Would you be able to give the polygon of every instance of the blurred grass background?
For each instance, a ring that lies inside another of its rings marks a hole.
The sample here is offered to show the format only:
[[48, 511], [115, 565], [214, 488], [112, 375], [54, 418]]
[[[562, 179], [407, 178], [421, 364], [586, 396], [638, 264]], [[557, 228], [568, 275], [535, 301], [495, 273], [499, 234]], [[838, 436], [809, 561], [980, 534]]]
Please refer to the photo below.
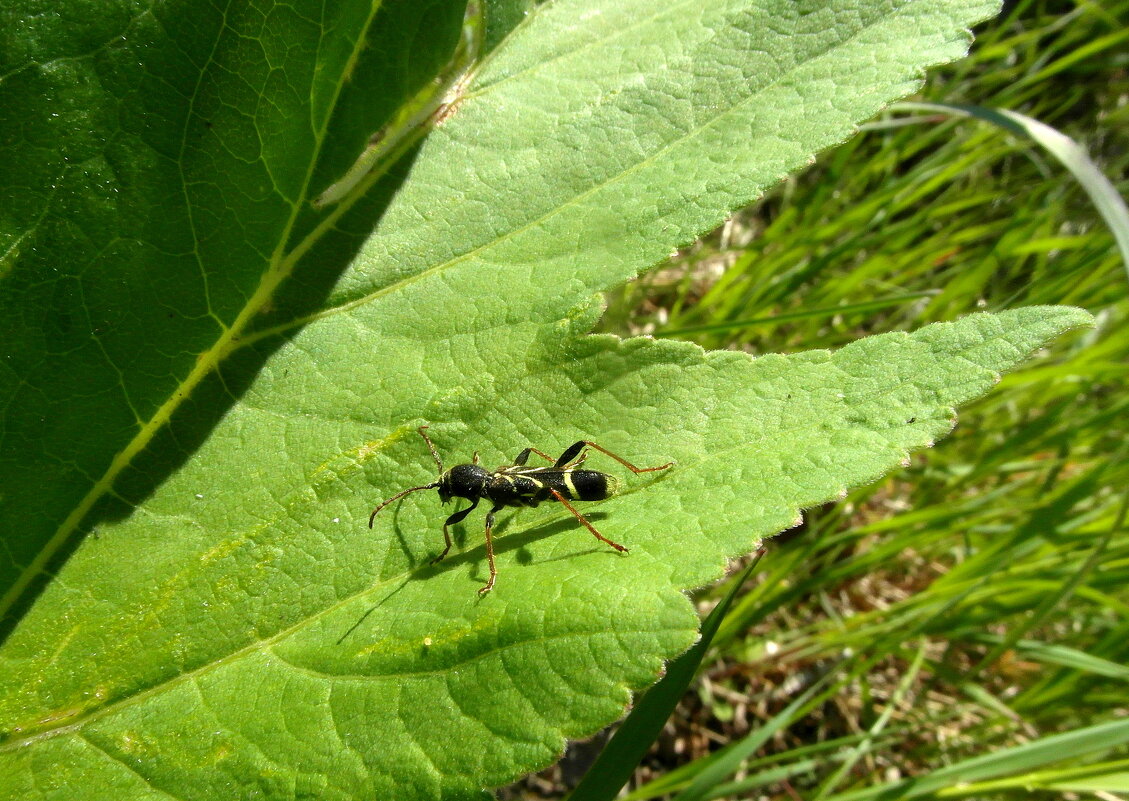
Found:
[[[1099, 328], [1065, 338], [981, 402], [964, 410], [954, 434], [889, 478], [854, 492], [842, 503], [807, 511], [805, 526], [777, 537], [724, 623], [702, 669], [634, 779], [629, 798], [755, 798], [1064, 797], [1120, 798], [1129, 788], [1129, 534], [1126, 530], [1129, 279], [1110, 230], [1071, 173], [1034, 143], [980, 120], [893, 110], [861, 133], [611, 300], [603, 330], [691, 339], [708, 348], [736, 348], [755, 354], [839, 347], [863, 335], [916, 328], [973, 312], [1036, 304], [1071, 304], [1098, 314]], [[1129, 170], [1129, 0], [1101, 2], [1007, 2], [1002, 15], [980, 29], [970, 58], [931, 74], [916, 100], [1018, 110], [1074, 139], [1125, 197]], [[559, 797], [571, 782], [570, 760], [509, 790], [509, 797]], [[731, 588], [722, 584], [699, 599], [704, 611]], [[801, 693], [814, 688], [808, 701], [780, 715]]]

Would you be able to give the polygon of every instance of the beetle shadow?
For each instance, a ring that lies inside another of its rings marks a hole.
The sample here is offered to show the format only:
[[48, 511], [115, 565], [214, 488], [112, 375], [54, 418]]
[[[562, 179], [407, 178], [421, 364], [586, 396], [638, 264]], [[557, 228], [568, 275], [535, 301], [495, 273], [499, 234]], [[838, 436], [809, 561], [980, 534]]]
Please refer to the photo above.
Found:
[[[516, 559], [519, 564], [533, 564], [533, 558], [527, 549], [530, 544], [569, 532], [579, 533], [593, 542], [593, 546], [563, 555], [539, 560], [543, 562], [560, 561], [581, 555], [605, 551], [618, 555], [614, 548], [598, 541], [576, 519], [568, 518], [536, 526], [519, 533], [507, 534], [507, 530], [513, 525], [516, 514], [503, 520], [496, 525], [493, 532], [493, 549], [496, 556], [518, 551]], [[469, 528], [464, 522], [451, 528], [453, 545], [451, 553], [438, 563], [422, 565], [408, 580], [424, 580], [432, 576], [472, 563], [479, 564], [485, 574], [481, 576], [473, 575], [469, 578], [480, 586], [486, 583], [488, 575], [484, 530], [480, 544], [466, 550], [462, 549], [470, 539]], [[585, 513], [585, 517], [594, 524], [607, 519], [609, 515], [603, 512]]]
[[[533, 543], [552, 536], [564, 535], [573, 530], [592, 546], [588, 548], [580, 549], [558, 556], [545, 557], [535, 560], [539, 563], [546, 563], [569, 560], [578, 556], [605, 551], [619, 556], [619, 552], [594, 537], [578, 520], [567, 520], [535, 527], [520, 534], [511, 535], [507, 540], [511, 543], [504, 548], [498, 548], [496, 540], [495, 553], [517, 551], [515, 558], [519, 565], [534, 565], [534, 558], [527, 546]], [[609, 514], [604, 512], [586, 512], [584, 516], [593, 525], [609, 518]]]
[[[403, 581], [365, 611], [341, 636], [336, 642], [338, 646], [362, 626], [365, 620], [407, 586], [409, 582], [424, 580], [471, 563], [478, 563], [485, 572], [486, 558], [485, 541], [469, 550], [462, 550], [469, 539], [469, 527], [463, 522], [449, 528], [452, 535], [452, 552], [439, 562], [432, 562], [440, 549], [420, 560], [413, 555], [393, 514], [392, 527], [400, 548], [409, 560], [409, 574]], [[595, 539], [576, 519], [565, 519], [533, 527], [521, 533], [507, 536], [506, 529], [510, 527], [514, 518], [510, 516], [496, 525], [493, 538], [495, 555], [518, 551], [518, 564], [533, 564], [533, 558], [526, 549], [532, 543], [569, 532], [581, 533], [591, 539]], [[593, 547], [539, 560], [546, 563], [571, 559], [581, 555], [600, 552], [620, 553], [596, 540]], [[585, 513], [585, 517], [593, 523], [607, 519], [609, 515], [603, 512]], [[486, 583], [486, 576], [471, 575], [469, 580], [479, 587]], [[477, 595], [476, 601], [483, 601], [485, 596]]]
[[[442, 527], [436, 529], [438, 548], [433, 555], [420, 559], [413, 552], [408, 543], [398, 519], [398, 515], [405, 499], [401, 499], [395, 506], [391, 514], [387, 515], [399, 549], [407, 557], [409, 573], [412, 573], [428, 565], [432, 559], [440, 553], [444, 542], [442, 538]], [[453, 553], [457, 549], [460, 553], [465, 546], [468, 538], [465, 524], [461, 523], [448, 528], [448, 532], [451, 536]]]

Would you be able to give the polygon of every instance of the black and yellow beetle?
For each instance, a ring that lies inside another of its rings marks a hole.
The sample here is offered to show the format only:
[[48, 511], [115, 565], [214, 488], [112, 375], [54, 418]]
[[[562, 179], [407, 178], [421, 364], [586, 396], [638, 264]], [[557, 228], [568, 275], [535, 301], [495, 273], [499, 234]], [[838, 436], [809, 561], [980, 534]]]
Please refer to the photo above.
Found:
[[[520, 452], [512, 465], [503, 465], [491, 472], [480, 466], [477, 451], [470, 464], [459, 464], [445, 471], [440, 456], [426, 432], [427, 425], [419, 429], [437, 465], [440, 474], [437, 482], [405, 490], [384, 501], [371, 512], [369, 523], [371, 529], [378, 513], [389, 504], [415, 491], [437, 489], [442, 502], [446, 503], [455, 497], [471, 500], [471, 506], [452, 514], [443, 525], [445, 548], [431, 563], [440, 562], [453, 545], [447, 528], [461, 521], [486, 497], [493, 505], [485, 520], [486, 551], [489, 567], [489, 580], [479, 593], [488, 593], [494, 585], [497, 573], [493, 554], [492, 531], [496, 512], [506, 507], [535, 507], [543, 501], [558, 501], [599, 540], [622, 552], [628, 549], [603, 536], [569, 501], [601, 501], [615, 494], [618, 484], [616, 477], [598, 471], [579, 468], [589, 455], [585, 448], [590, 447], [614, 459], [636, 474], [663, 470], [671, 467], [673, 462], [655, 467], [640, 468], [591, 441], [581, 440], [569, 447], [556, 460], [536, 448], [528, 447]], [[530, 467], [526, 464], [531, 453], [554, 463], [548, 467]]]

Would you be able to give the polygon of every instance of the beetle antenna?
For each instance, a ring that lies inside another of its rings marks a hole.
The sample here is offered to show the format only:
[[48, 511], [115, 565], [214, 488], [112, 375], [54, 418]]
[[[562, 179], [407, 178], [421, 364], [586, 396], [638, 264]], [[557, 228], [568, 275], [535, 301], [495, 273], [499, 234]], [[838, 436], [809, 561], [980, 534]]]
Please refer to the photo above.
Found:
[[437, 465], [440, 477], [444, 472], [443, 464], [440, 457], [434, 445], [425, 432], [430, 426], [424, 425], [419, 427], [418, 431], [425, 441]]
[[386, 500], [373, 510], [370, 516], [369, 525], [370, 530], [373, 526], [374, 520], [377, 514], [384, 508], [395, 501], [413, 492], [422, 490], [435, 489], [440, 485], [438, 481], [431, 484], [412, 488], [405, 490]]

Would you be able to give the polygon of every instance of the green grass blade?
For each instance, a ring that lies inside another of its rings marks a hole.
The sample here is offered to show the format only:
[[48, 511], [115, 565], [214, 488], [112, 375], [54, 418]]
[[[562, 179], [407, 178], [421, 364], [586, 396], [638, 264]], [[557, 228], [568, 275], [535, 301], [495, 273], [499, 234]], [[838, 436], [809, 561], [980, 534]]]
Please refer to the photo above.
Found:
[[721, 757], [704, 768], [693, 780], [687, 788], [675, 796], [676, 801], [700, 801], [712, 797], [718, 787], [724, 780], [738, 771], [746, 761], [772, 737], [792, 724], [803, 711], [810, 706], [815, 698], [828, 695], [828, 685], [836, 684], [837, 671], [833, 668], [779, 712], [736, 744]]
[[1129, 741], [1129, 720], [1113, 720], [1087, 727], [1074, 731], [1042, 738], [1029, 743], [964, 760], [956, 764], [936, 770], [930, 775], [831, 796], [835, 801], [858, 801], [895, 796], [908, 799], [936, 794], [951, 788], [960, 795], [959, 785], [984, 781], [1011, 773], [1021, 774], [1064, 759], [1073, 759], [1090, 754], [1107, 752]]
[[829, 797], [836, 786], [842, 782], [858, 761], [872, 751], [878, 738], [886, 728], [895, 711], [902, 703], [919, 674], [924, 664], [927, 643], [923, 641], [915, 653], [912, 661], [898, 683], [894, 693], [886, 703], [884, 709], [867, 732], [865, 738], [844, 756], [842, 762], [830, 776], [822, 783], [813, 799], [815, 801]]
[[1115, 187], [1094, 163], [1087, 152], [1074, 141], [1048, 125], [1025, 115], [1005, 109], [992, 109], [979, 106], [951, 104], [903, 103], [898, 107], [910, 109], [932, 110], [969, 116], [990, 122], [1006, 130], [1034, 141], [1058, 159], [1074, 176], [1085, 191], [1104, 220], [1117, 243], [1127, 275], [1129, 275], [1129, 208]]

